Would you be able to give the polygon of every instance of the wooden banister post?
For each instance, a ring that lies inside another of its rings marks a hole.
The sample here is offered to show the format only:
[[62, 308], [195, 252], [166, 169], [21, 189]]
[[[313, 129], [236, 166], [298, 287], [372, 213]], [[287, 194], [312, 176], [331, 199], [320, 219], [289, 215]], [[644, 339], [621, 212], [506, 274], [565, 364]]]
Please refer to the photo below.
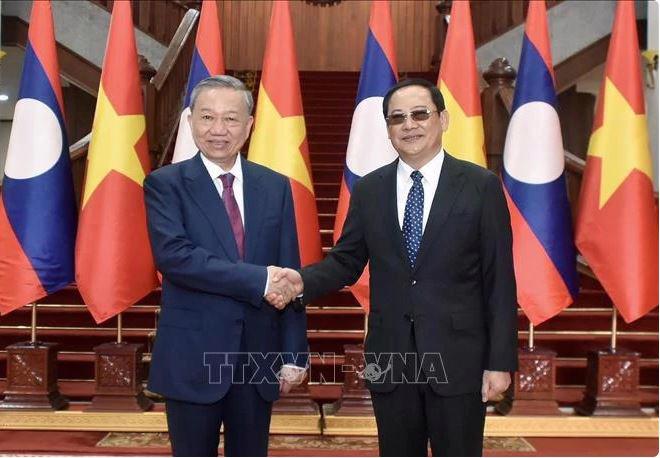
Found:
[[505, 58], [498, 58], [493, 61], [483, 75], [488, 85], [482, 92], [481, 97], [486, 152], [489, 169], [497, 173], [501, 172], [503, 150], [510, 116], [510, 109], [513, 98], [513, 84], [517, 73]]
[[138, 65], [143, 93], [145, 112], [145, 118], [152, 169], [158, 157], [159, 146], [156, 128], [156, 91], [154, 86], [150, 81], [152, 77], [156, 74], [156, 70], [143, 55], [138, 55]]
[[434, 50], [431, 62], [431, 68], [435, 73], [439, 73], [440, 65], [448, 28], [448, 23], [446, 19], [450, 14], [452, 2], [452, 0], [439, 0], [436, 4], [435, 8], [438, 13], [434, 19], [434, 25], [437, 37], [434, 41]]

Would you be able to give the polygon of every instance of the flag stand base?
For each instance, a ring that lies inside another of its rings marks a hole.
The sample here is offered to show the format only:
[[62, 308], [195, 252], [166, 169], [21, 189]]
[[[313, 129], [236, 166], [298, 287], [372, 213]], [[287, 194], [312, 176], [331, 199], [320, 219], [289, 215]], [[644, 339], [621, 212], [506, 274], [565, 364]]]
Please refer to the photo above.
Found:
[[307, 382], [306, 382], [298, 386], [293, 387], [291, 391], [287, 394], [282, 395], [273, 405], [272, 413], [275, 414], [312, 415], [319, 415], [319, 408], [317, 403], [311, 399]]
[[105, 343], [94, 348], [95, 354], [95, 393], [90, 406], [85, 411], [118, 411], [137, 412], [150, 410], [153, 406], [153, 402], [144, 395], [142, 384], [142, 345], [125, 343]]
[[365, 385], [364, 379], [359, 376], [358, 372], [362, 373], [365, 368], [364, 349], [363, 345], [344, 345], [345, 360], [344, 365], [353, 369], [345, 373], [345, 375], [341, 398], [326, 409], [326, 414], [331, 414], [337, 416], [373, 416], [374, 412], [370, 394]]
[[68, 406], [68, 400], [60, 394], [57, 383], [57, 343], [29, 342], [20, 342], [6, 347], [7, 353], [7, 382], [4, 399], [0, 404], [0, 410], [59, 410]]
[[581, 402], [575, 409], [576, 413], [587, 416], [647, 416], [641, 411], [639, 385], [639, 353], [620, 349], [606, 349], [595, 351], [589, 351], [587, 358], [587, 377], [585, 394]]
[[518, 350], [519, 371], [515, 373], [512, 385], [504, 395], [504, 399], [495, 406], [495, 410], [502, 415], [562, 415], [555, 397], [555, 361], [556, 353], [548, 349], [535, 347], [531, 348], [525, 347]]

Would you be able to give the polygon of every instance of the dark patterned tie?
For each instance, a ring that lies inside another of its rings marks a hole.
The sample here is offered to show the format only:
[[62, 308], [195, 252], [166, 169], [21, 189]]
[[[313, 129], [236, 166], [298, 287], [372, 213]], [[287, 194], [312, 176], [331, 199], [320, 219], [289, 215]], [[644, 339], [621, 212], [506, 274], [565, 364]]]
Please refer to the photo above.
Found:
[[413, 184], [409, 192], [406, 203], [402, 229], [411, 268], [414, 268], [417, 255], [421, 243], [422, 235], [423, 212], [424, 204], [424, 191], [422, 183], [422, 175], [418, 170], [411, 173]]
[[222, 199], [226, 209], [230, 222], [236, 243], [240, 260], [244, 258], [244, 230], [240, 210], [234, 195], [233, 188], [234, 176], [230, 173], [220, 175], [223, 187]]

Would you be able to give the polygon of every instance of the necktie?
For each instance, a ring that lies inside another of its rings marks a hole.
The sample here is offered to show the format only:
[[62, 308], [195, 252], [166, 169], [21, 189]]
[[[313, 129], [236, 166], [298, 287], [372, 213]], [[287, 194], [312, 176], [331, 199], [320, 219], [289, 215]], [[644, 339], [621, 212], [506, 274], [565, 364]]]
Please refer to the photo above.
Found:
[[244, 230], [239, 207], [235, 198], [233, 188], [234, 176], [230, 173], [220, 175], [223, 187], [222, 199], [228, 215], [236, 243], [240, 260], [244, 258]]
[[417, 255], [421, 243], [422, 235], [423, 212], [424, 202], [424, 191], [422, 183], [422, 174], [418, 171], [412, 171], [411, 176], [413, 184], [408, 194], [406, 203], [402, 228], [408, 256], [411, 268], [414, 268]]

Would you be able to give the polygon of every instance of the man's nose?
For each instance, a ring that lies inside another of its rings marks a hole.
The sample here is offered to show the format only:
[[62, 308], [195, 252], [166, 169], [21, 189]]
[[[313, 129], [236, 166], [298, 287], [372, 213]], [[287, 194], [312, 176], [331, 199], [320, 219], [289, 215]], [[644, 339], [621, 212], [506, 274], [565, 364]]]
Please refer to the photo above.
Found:
[[405, 130], [409, 130], [414, 128], [417, 127], [417, 122], [415, 122], [410, 114], [407, 114], [409, 115], [405, 117], [402, 127]]
[[218, 117], [220, 118], [215, 119], [212, 125], [211, 124], [210, 132], [215, 135], [221, 135], [227, 132], [227, 127], [225, 122], [222, 118]]

